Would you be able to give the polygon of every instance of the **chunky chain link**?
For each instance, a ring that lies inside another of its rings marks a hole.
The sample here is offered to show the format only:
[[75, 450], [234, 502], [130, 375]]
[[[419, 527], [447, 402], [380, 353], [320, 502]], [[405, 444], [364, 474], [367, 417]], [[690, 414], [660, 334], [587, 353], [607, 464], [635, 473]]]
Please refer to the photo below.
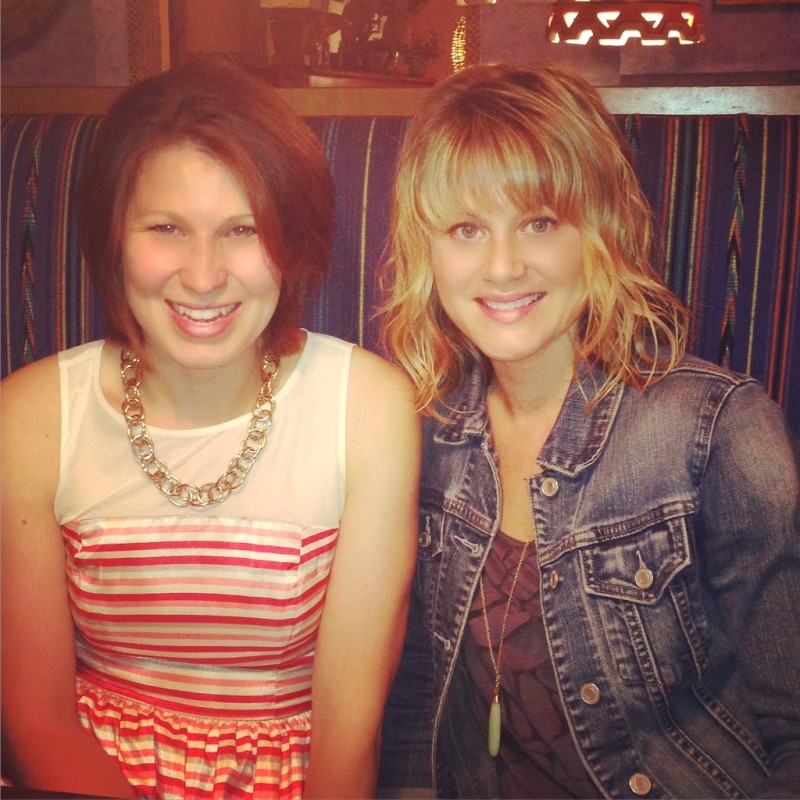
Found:
[[182, 483], [156, 455], [154, 445], [145, 422], [145, 414], [140, 394], [142, 372], [139, 357], [124, 349], [121, 354], [120, 370], [125, 396], [121, 409], [127, 425], [127, 433], [135, 456], [145, 474], [174, 505], [181, 507], [187, 506], [204, 507], [223, 502], [244, 480], [264, 446], [273, 417], [275, 402], [272, 392], [272, 384], [278, 372], [278, 360], [270, 355], [265, 355], [261, 367], [263, 382], [255, 402], [247, 431], [239, 451], [231, 460], [225, 473], [215, 483], [206, 483], [199, 487], [193, 484]]

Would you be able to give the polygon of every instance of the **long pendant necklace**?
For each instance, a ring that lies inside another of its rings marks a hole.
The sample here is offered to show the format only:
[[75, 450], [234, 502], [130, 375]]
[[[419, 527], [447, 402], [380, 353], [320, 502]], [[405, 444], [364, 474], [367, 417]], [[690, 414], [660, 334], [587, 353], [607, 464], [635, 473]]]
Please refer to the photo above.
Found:
[[482, 609], [491, 662], [495, 675], [493, 698], [490, 706], [488, 736], [488, 749], [491, 756], [495, 757], [499, 751], [502, 722], [499, 695], [501, 675], [500, 671], [505, 631], [513, 595], [529, 547], [533, 539], [525, 542], [515, 573], [507, 601], [505, 605], [496, 657], [493, 648], [490, 630], [482, 574], [479, 580], [479, 587], [482, 604]]
[[262, 385], [255, 401], [247, 431], [239, 451], [231, 460], [226, 471], [215, 481], [198, 486], [181, 482], [155, 453], [154, 445], [145, 422], [145, 416], [139, 388], [142, 380], [142, 370], [139, 357], [123, 349], [120, 361], [120, 372], [125, 394], [122, 410], [127, 426], [127, 433], [135, 456], [144, 472], [160, 491], [176, 506], [204, 507], [223, 502], [244, 480], [266, 441], [268, 431], [271, 426], [275, 405], [272, 386], [278, 370], [278, 358], [265, 354], [261, 367]]

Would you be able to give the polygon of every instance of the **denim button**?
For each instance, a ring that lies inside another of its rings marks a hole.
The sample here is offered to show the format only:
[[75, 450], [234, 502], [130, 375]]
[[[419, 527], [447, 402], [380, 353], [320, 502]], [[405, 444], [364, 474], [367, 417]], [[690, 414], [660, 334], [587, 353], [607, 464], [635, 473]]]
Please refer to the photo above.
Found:
[[634, 578], [637, 587], [641, 589], [647, 589], [651, 588], [654, 582], [654, 577], [652, 571], [645, 567], [640, 567], [636, 572]]
[[551, 589], [555, 590], [562, 581], [562, 577], [558, 574], [557, 570], [553, 569], [550, 573], [549, 578], [549, 584]]
[[600, 699], [600, 691], [596, 684], [592, 683], [586, 683], [581, 687], [580, 692], [581, 699], [588, 705], [594, 705], [598, 703]]
[[630, 777], [629, 784], [630, 788], [636, 795], [643, 796], [649, 793], [652, 787], [651, 781], [645, 774], [639, 773], [635, 773]]
[[552, 477], [547, 477], [543, 479], [541, 486], [541, 490], [544, 495], [549, 498], [553, 497], [559, 492], [559, 485], [557, 480]]
[[431, 533], [427, 530], [423, 530], [419, 535], [418, 541], [420, 546], [425, 547], [429, 546], [432, 540]]

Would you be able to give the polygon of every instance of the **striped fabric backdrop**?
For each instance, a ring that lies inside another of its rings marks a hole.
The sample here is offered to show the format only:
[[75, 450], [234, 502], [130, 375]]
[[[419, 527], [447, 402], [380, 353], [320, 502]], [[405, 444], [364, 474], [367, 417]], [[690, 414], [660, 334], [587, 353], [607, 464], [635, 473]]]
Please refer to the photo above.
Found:
[[[631, 115], [617, 118], [634, 151], [635, 165], [655, 214], [657, 229], [656, 262], [667, 281], [692, 310], [691, 350], [700, 356], [757, 377], [783, 408], [794, 431], [800, 434], [800, 116], [649, 116]], [[2, 374], [42, 356], [102, 335], [102, 316], [80, 263], [70, 199], [99, 117], [54, 115], [7, 117], [2, 122], [3, 239], [2, 292]], [[308, 307], [305, 325], [376, 349], [378, 326], [373, 314], [379, 298], [374, 273], [385, 251], [394, 161], [408, 121], [404, 117], [309, 118], [325, 149], [337, 190], [336, 233], [332, 267], [320, 293]]]

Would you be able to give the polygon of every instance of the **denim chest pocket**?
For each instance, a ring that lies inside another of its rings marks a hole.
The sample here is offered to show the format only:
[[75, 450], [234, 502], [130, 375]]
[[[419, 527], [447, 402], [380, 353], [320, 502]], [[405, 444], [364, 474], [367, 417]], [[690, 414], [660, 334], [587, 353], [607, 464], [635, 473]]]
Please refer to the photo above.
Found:
[[585, 591], [597, 606], [611, 657], [622, 680], [631, 683], [656, 683], [673, 686], [694, 682], [707, 670], [710, 642], [710, 626], [705, 612], [685, 516], [659, 521], [645, 528], [627, 532], [624, 524], [616, 526], [606, 539], [603, 534], [592, 544], [580, 549], [579, 555]]
[[425, 624], [430, 634], [439, 641], [444, 652], [449, 653], [453, 649], [460, 624], [471, 601], [471, 587], [475, 585], [480, 567], [490, 539], [491, 520], [477, 512], [458, 498], [451, 498], [422, 486], [420, 492], [419, 535], [415, 590], [423, 602]]

